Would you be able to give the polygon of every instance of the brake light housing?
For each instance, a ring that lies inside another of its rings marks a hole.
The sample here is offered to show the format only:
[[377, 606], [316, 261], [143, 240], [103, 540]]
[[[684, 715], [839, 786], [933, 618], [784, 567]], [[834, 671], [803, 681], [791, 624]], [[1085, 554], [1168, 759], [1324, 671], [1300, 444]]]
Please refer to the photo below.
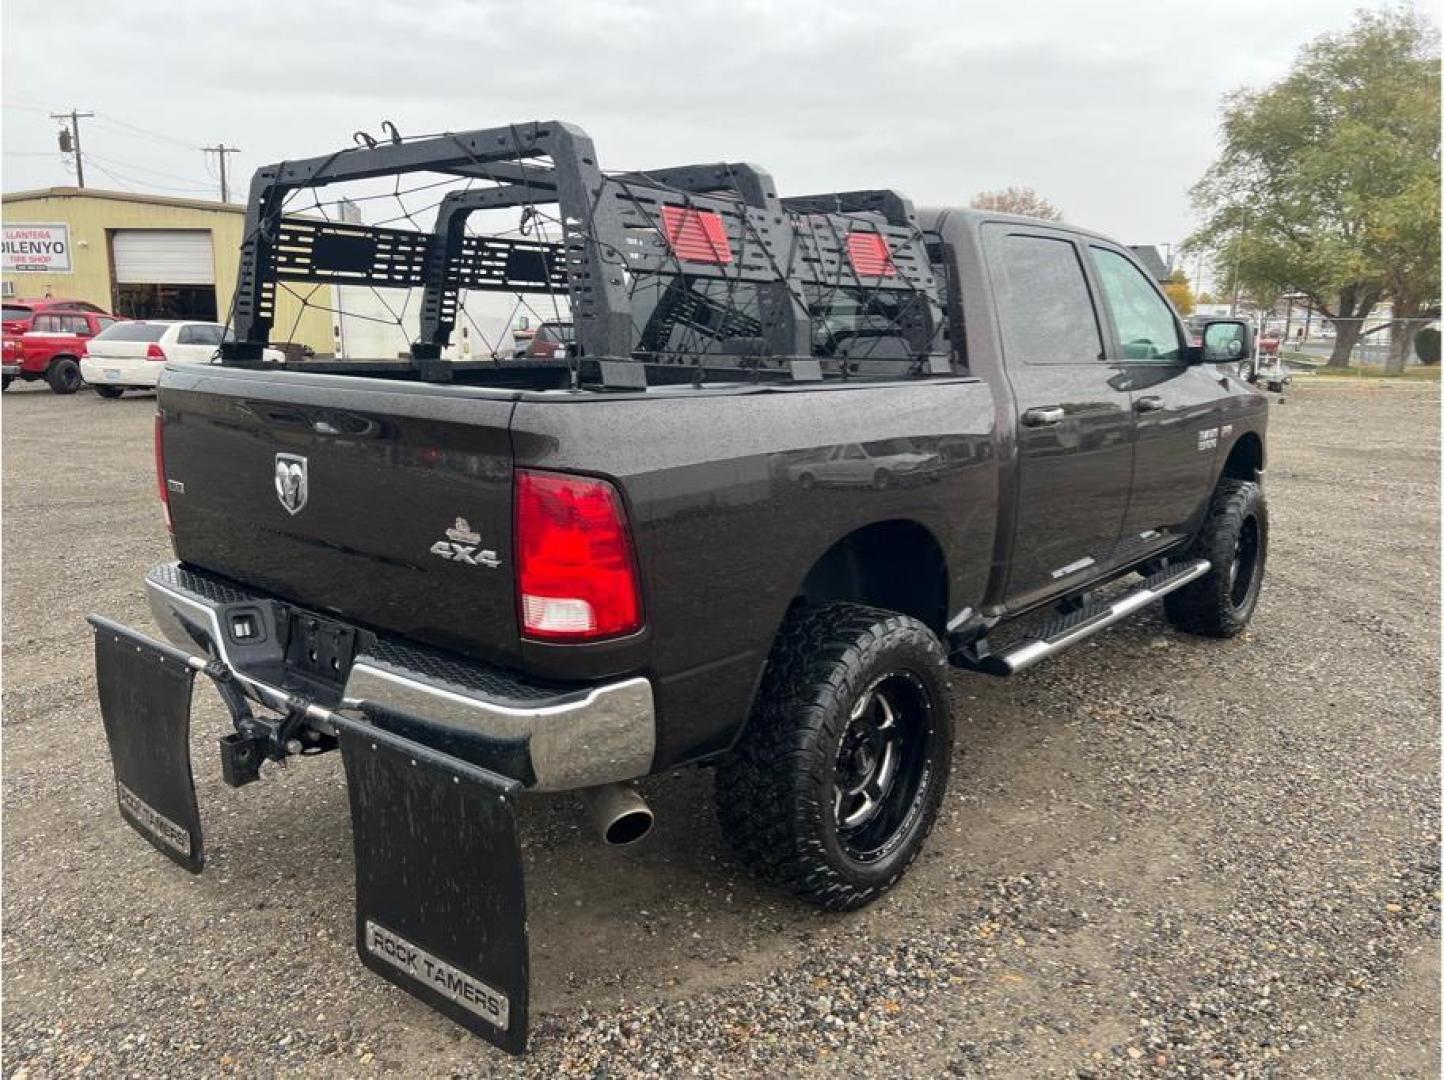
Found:
[[163, 348], [157, 343], [152, 342], [147, 347], [145, 359], [149, 361], [165, 361], [167, 358]]
[[626, 511], [618, 489], [607, 481], [593, 477], [536, 470], [516, 470], [514, 493], [514, 528], [517, 602], [523, 636], [542, 641], [581, 643], [625, 636], [640, 630], [644, 624], [639, 574]]
[[169, 488], [166, 472], [164, 452], [164, 413], [158, 410], [154, 419], [154, 459], [158, 493], [162, 506], [167, 532], [173, 536], [175, 531], [169, 501]]

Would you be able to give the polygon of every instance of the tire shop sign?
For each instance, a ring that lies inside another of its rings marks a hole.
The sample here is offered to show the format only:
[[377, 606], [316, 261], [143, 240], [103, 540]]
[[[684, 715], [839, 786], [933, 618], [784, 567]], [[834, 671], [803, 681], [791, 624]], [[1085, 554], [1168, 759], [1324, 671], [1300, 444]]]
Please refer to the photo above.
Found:
[[3, 271], [69, 273], [72, 268], [68, 226], [63, 224], [15, 223], [3, 225], [3, 233], [0, 237], [0, 249], [3, 253]]

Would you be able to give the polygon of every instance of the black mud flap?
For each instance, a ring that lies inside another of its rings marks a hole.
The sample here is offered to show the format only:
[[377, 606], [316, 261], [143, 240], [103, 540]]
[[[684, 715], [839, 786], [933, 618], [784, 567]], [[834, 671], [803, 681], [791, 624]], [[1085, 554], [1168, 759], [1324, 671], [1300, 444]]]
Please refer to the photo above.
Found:
[[523, 875], [515, 816], [516, 782], [362, 723], [348, 723], [339, 730], [351, 806], [357, 882], [356, 934], [359, 957], [367, 967], [486, 1040], [514, 1054], [525, 1051], [528, 1019], [528, 950]]
[[158, 850], [193, 873], [200, 873], [204, 864], [203, 840], [190, 759], [189, 726], [195, 673], [185, 653], [105, 620], [91, 619], [96, 633], [95, 652], [99, 702], [113, 766], [121, 816]]

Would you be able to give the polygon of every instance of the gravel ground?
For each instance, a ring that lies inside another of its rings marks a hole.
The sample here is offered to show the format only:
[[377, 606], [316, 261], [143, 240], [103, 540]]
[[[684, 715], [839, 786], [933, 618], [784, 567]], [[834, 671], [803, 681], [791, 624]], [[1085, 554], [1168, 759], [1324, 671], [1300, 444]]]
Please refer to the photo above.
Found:
[[212, 690], [199, 691], [194, 745], [211, 868], [193, 879], [158, 856], [118, 820], [95, 698], [84, 612], [94, 609], [147, 626], [140, 575], [169, 553], [153, 491], [150, 399], [60, 398], [29, 386], [5, 393], [3, 406], [4, 1068], [6, 1075], [365, 1075], [404, 1068], [434, 1075], [1053, 1076], [1175, 1075], [1437, 1076], [1439, 1059], [1438, 387], [1308, 385], [1275, 410], [1269, 486], [1274, 526], [1269, 578], [1252, 632], [1228, 643], [1185, 638], [1150, 613], [1009, 682], [959, 675], [959, 749], [951, 792], [926, 854], [890, 898], [853, 916], [823, 916], [754, 885], [723, 848], [710, 811], [710, 775], [692, 771], [647, 782], [660, 824], [640, 850], [616, 853], [591, 841], [571, 797], [534, 797], [524, 808], [536, 1018], [530, 1055], [508, 1059], [364, 971], [354, 957], [350, 839], [341, 771], [334, 755], [292, 767], [281, 778], [233, 792], [219, 782], [214, 740], [228, 725]]

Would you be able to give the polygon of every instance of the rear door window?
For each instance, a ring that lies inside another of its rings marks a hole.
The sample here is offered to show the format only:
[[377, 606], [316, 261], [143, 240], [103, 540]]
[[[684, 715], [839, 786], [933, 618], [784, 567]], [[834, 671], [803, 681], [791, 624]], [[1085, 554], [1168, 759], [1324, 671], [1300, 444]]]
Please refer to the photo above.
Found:
[[60, 316], [42, 314], [35, 317], [32, 322], [31, 328], [33, 332], [42, 333], [57, 333], [62, 331]]
[[1010, 234], [993, 229], [990, 239], [992, 274], [1005, 355], [1010, 363], [1096, 363], [1103, 357], [1102, 337], [1083, 265], [1075, 245], [1067, 239], [1027, 234]]
[[219, 325], [205, 324], [189, 324], [180, 330], [178, 338], [178, 344], [187, 345], [199, 345], [220, 346], [222, 339], [222, 329]]
[[1146, 274], [1122, 254], [1107, 248], [1093, 246], [1092, 252], [1103, 292], [1119, 338], [1122, 359], [1175, 361], [1181, 357], [1181, 344], [1176, 320], [1171, 309]]

